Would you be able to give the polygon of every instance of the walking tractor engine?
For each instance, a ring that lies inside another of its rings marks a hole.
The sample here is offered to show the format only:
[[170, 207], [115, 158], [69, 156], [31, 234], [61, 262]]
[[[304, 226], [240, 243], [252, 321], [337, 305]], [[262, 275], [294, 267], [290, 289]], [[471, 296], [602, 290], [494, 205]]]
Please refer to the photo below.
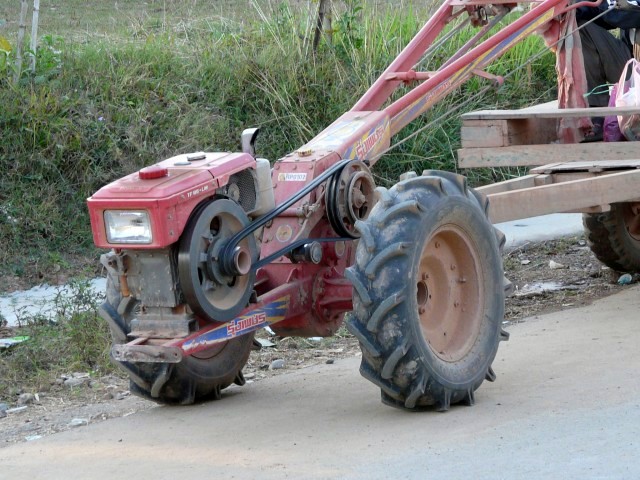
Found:
[[[255, 157], [256, 128], [242, 133], [242, 153], [196, 153], [179, 155], [135, 172], [102, 188], [88, 200], [95, 245], [111, 250], [100, 258], [108, 274], [106, 300], [99, 313], [110, 326], [113, 339], [112, 357], [129, 373], [132, 392], [161, 403], [187, 403], [218, 396], [227, 385], [244, 383], [242, 371], [252, 348], [254, 331], [269, 325], [280, 336], [329, 336], [336, 332], [348, 311], [347, 328], [358, 339], [362, 350], [361, 374], [379, 386], [384, 403], [408, 409], [431, 407], [446, 411], [453, 402], [474, 403], [474, 393], [484, 380], [496, 378], [491, 367], [500, 340], [508, 338], [501, 328], [508, 281], [504, 280], [500, 250], [505, 238], [489, 223], [487, 198], [468, 187], [464, 176], [439, 171], [407, 172], [393, 188], [376, 187], [370, 168], [391, 148], [391, 137], [472, 76], [497, 80], [482, 69], [506, 50], [568, 9], [567, 0], [532, 1], [535, 7], [520, 17], [505, 17], [516, 4], [445, 0], [418, 34], [353, 108], [305, 145], [274, 163]], [[452, 57], [434, 71], [416, 71], [449, 37], [459, 23], [481, 29]], [[509, 23], [495, 34], [500, 20]]]

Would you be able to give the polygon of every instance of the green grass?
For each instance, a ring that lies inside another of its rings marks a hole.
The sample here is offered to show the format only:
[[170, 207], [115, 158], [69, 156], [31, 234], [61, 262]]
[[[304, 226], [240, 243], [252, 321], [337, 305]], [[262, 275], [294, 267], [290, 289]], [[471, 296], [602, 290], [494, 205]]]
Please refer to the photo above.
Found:
[[[240, 7], [239, 2], [158, 1], [82, 2], [71, 0], [43, 6], [37, 73], [23, 75], [18, 85], [12, 85], [10, 63], [0, 68], [0, 171], [0, 237], [5, 248], [0, 251], [1, 273], [23, 275], [37, 262], [44, 269], [57, 265], [46, 253], [92, 254], [92, 243], [84, 200], [99, 187], [123, 175], [177, 153], [199, 150], [238, 151], [241, 130], [251, 126], [263, 127], [258, 147], [260, 155], [274, 160], [304, 144], [352, 106], [424, 22], [431, 2], [335, 1], [340, 13], [335, 17], [333, 44], [323, 43], [317, 56], [310, 52], [315, 2], [252, 1]], [[394, 183], [402, 172], [430, 168], [455, 170], [455, 151], [459, 144], [459, 122], [457, 113], [393, 151], [379, 162], [375, 172], [382, 185]], [[514, 107], [549, 99], [554, 94], [553, 56], [549, 54], [515, 75], [499, 92], [491, 91], [471, 101], [464, 109]], [[472, 98], [484, 84], [474, 79], [400, 134], [399, 138], [446, 114], [461, 102]], [[519, 65], [543, 44], [532, 37], [491, 68], [493, 73], [502, 75]], [[472, 183], [483, 183], [513, 172], [471, 172]], [[0, 19], [17, 19], [17, 1], [0, 7]], [[12, 40], [16, 25], [9, 22], [0, 27], [0, 34]], [[437, 56], [448, 58], [450, 47], [465, 40], [468, 31]]]

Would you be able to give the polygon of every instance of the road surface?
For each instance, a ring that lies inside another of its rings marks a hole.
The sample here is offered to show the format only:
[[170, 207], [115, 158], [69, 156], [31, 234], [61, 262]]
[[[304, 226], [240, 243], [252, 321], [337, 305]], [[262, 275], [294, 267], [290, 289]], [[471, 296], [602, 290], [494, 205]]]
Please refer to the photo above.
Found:
[[231, 390], [222, 401], [188, 407], [158, 407], [126, 417], [84, 427], [0, 450], [0, 478], [5, 479], [209, 479], [334, 479], [461, 479], [640, 478], [640, 287], [634, 286], [590, 306], [533, 318], [510, 327], [511, 341], [502, 344], [494, 368], [499, 377], [496, 383], [486, 383], [478, 390], [475, 407], [455, 407], [446, 414], [431, 412], [409, 413], [381, 405], [378, 390], [359, 376], [357, 358], [300, 370]]

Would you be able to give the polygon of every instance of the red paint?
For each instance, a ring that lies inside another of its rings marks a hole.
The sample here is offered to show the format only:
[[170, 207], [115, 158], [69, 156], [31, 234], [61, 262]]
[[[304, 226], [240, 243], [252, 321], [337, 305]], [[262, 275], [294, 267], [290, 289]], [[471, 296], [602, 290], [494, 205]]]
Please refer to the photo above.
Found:
[[145, 179], [140, 175], [142, 171], [124, 177], [102, 188], [87, 200], [91, 220], [94, 243], [101, 248], [124, 248], [131, 249], [132, 245], [120, 244], [110, 244], [107, 240], [103, 217], [104, 210], [111, 209], [147, 210], [151, 221], [153, 240], [149, 245], [136, 245], [135, 249], [154, 249], [166, 247], [178, 241], [191, 214], [196, 207], [213, 196], [216, 189], [225, 185], [232, 174], [248, 168], [255, 168], [255, 160], [250, 155], [242, 153], [208, 153], [205, 160], [188, 162], [187, 155], [179, 155], [142, 170], [154, 172], [167, 171], [167, 175]]
[[161, 178], [169, 175], [168, 168], [156, 165], [148, 167], [144, 168], [139, 171], [139, 178], [143, 180], [149, 180]]

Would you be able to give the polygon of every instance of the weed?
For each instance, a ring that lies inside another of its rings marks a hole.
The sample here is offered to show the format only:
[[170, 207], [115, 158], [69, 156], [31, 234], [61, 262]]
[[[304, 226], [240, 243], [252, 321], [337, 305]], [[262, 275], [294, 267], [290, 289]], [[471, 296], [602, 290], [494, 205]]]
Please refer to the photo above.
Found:
[[21, 315], [17, 334], [29, 336], [29, 340], [0, 353], [0, 400], [12, 402], [14, 393], [25, 390], [38, 391], [48, 388], [61, 374], [77, 371], [103, 375], [114, 371], [114, 366], [109, 359], [110, 337], [108, 328], [97, 314], [99, 300], [86, 280], [75, 280], [68, 285], [66, 292], [61, 291], [54, 300], [54, 310], [49, 314]]

